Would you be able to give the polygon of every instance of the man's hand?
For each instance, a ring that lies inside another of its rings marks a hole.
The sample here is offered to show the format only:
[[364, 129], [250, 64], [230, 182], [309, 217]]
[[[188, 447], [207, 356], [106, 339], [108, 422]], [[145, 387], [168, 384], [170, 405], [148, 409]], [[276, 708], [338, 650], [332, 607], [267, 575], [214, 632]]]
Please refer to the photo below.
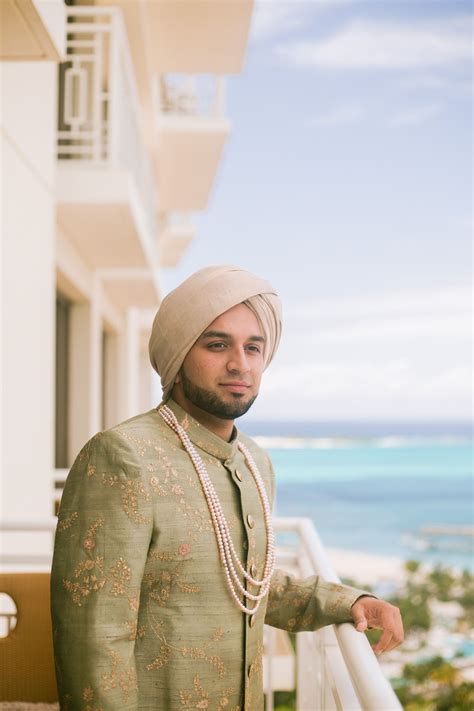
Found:
[[375, 653], [379, 654], [385, 651], [390, 651], [403, 642], [404, 638], [404, 633], [402, 619], [398, 608], [385, 601], [366, 596], [358, 598], [351, 608], [351, 614], [353, 618], [355, 627], [358, 631], [363, 632], [367, 629], [374, 628], [384, 630], [378, 642], [372, 648]]

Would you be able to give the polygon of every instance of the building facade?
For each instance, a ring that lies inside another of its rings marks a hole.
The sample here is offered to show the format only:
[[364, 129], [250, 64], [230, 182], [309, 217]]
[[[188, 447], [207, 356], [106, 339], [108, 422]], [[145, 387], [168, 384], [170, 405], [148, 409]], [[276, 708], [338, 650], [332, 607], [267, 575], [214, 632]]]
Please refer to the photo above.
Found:
[[[61, 481], [83, 443], [94, 433], [152, 406], [151, 368], [147, 356], [147, 335], [161, 298], [160, 269], [174, 267], [195, 234], [191, 215], [206, 209], [230, 129], [224, 102], [225, 76], [242, 70], [252, 11], [252, 0], [230, 3], [211, 0], [150, 1], [102, 0], [66, 3], [61, 0], [5, 0], [0, 3], [1, 45], [1, 257], [2, 261], [1, 414], [2, 520], [41, 521], [54, 515], [54, 484]], [[14, 540], [3, 542], [10, 551]]]

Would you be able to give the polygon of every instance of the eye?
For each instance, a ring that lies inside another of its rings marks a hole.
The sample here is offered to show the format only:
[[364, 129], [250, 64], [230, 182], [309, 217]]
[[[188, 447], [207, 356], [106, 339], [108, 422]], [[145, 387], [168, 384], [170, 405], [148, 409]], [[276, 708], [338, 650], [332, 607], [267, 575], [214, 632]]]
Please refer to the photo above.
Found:
[[213, 342], [215, 343], [211, 343], [207, 344], [207, 348], [213, 350], [220, 350], [226, 347], [227, 344], [223, 342]]
[[260, 347], [258, 345], [252, 344], [250, 344], [246, 346], [246, 349], [254, 353], [260, 353], [261, 351]]

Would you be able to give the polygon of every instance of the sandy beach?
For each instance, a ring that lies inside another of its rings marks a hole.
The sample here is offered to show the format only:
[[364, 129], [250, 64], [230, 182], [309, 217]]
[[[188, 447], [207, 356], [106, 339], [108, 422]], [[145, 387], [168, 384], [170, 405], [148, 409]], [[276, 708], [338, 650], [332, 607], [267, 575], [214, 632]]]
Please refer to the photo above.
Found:
[[406, 576], [406, 572], [404, 568], [404, 562], [401, 558], [380, 555], [346, 549], [331, 548], [327, 548], [326, 551], [330, 561], [338, 575], [341, 577], [349, 578], [360, 584], [374, 584], [382, 582], [389, 582], [400, 583], [404, 581]]

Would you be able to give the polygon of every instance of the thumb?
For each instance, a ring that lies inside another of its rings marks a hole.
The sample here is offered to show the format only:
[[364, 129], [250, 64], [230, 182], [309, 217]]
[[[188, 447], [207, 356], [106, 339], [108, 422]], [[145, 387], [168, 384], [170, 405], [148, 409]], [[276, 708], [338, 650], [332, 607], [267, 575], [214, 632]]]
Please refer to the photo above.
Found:
[[358, 613], [357, 617], [354, 618], [354, 624], [356, 628], [356, 630], [360, 632], [364, 632], [367, 629], [368, 625], [367, 621], [363, 613]]

